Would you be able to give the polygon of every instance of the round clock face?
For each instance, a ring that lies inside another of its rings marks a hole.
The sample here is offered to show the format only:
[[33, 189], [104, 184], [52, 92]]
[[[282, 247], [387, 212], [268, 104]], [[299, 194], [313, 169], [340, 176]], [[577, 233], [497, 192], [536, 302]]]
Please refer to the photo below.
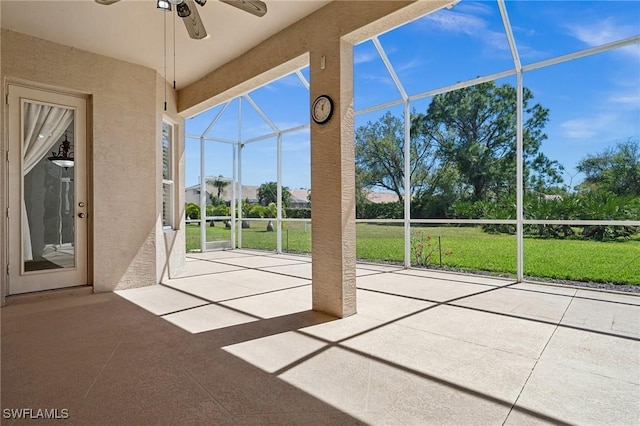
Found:
[[330, 119], [333, 112], [333, 103], [330, 97], [326, 95], [320, 95], [314, 102], [312, 106], [312, 116], [315, 122], [319, 124], [326, 123]]

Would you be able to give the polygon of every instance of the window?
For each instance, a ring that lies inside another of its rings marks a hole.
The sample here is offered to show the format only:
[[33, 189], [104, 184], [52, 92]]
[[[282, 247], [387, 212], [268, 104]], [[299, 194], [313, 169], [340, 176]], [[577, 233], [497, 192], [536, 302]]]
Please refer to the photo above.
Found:
[[168, 229], [173, 228], [174, 216], [174, 193], [173, 148], [174, 130], [173, 125], [163, 120], [162, 131], [162, 166], [163, 170], [162, 181], [162, 210], [163, 228]]

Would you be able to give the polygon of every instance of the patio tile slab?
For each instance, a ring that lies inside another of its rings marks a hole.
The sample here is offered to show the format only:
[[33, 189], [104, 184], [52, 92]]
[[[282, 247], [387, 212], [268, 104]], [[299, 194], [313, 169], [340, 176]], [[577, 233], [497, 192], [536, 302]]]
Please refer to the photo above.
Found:
[[239, 424], [249, 426], [258, 425], [288, 425], [323, 426], [330, 425], [334, 426], [351, 425], [361, 425], [382, 424], [390, 426], [404, 426], [404, 424], [387, 412], [379, 411], [371, 411], [350, 413], [336, 410], [334, 411], [313, 412], [299, 413], [288, 413], [245, 415], [235, 416]]
[[543, 284], [529, 283], [520, 283], [510, 286], [510, 288], [515, 289], [526, 290], [536, 292], [552, 294], [561, 295], [572, 297], [576, 294], [578, 290], [574, 288], [569, 287], [555, 286]]
[[481, 284], [493, 286], [502, 286], [515, 283], [515, 280], [497, 277], [472, 275], [463, 275], [447, 272], [437, 271], [430, 269], [424, 269], [416, 268], [414, 269], [401, 269], [398, 273], [407, 275], [424, 277], [447, 281], [464, 282], [466, 283]]
[[423, 310], [434, 305], [434, 303], [398, 296], [380, 293], [362, 289], [357, 289], [357, 311], [358, 315], [365, 316], [383, 321], [392, 321]]
[[373, 361], [370, 376], [368, 406], [383, 409], [406, 425], [453, 425], [457, 426], [498, 425], [502, 424], [508, 413], [511, 405], [510, 401], [502, 401], [462, 386], [452, 385], [434, 378], [423, 376], [385, 364]]
[[384, 273], [384, 271], [378, 271], [366, 268], [358, 268], [357, 266], [356, 271], [356, 277], [360, 277], [374, 275], [380, 275]]
[[219, 282], [223, 282], [232, 285], [241, 285], [247, 287], [252, 288], [261, 292], [281, 289], [300, 286], [310, 283], [309, 280], [285, 275], [281, 275], [276, 273], [250, 269], [241, 269], [243, 270], [233, 271], [218, 274], [213, 278]]
[[636, 305], [623, 304], [615, 302], [574, 298], [562, 320], [562, 324], [564, 324], [587, 329], [640, 338], [640, 307]]
[[282, 254], [272, 253], [274, 254], [270, 254], [267, 256], [272, 258], [279, 259], [283, 259], [290, 260], [301, 261], [309, 263], [312, 261], [310, 253], [309, 255], [301, 254]]
[[382, 321], [362, 315], [354, 315], [349, 317], [337, 320], [310, 326], [300, 329], [301, 332], [332, 342], [336, 342], [351, 338], [357, 335], [368, 332], [384, 324]]
[[261, 318], [272, 318], [310, 310], [311, 308], [311, 286], [290, 289], [254, 296], [250, 296], [224, 302], [224, 305]]
[[508, 317], [498, 314], [487, 313], [459, 307], [447, 306], [440, 306], [408, 317], [398, 322], [400, 325], [441, 335], [531, 358], [538, 358], [555, 330], [555, 326], [538, 322]]
[[566, 328], [561, 326], [557, 329], [541, 357], [539, 365], [552, 365], [582, 371], [617, 380], [640, 385], [640, 341]]
[[397, 273], [387, 273], [361, 277], [358, 277], [357, 284], [359, 288], [381, 291], [392, 294], [421, 298], [430, 301], [446, 301], [473, 294], [486, 291], [488, 286], [474, 284], [446, 281], [418, 276], [414, 276]]
[[579, 289], [576, 294], [577, 297], [594, 299], [595, 300], [603, 300], [636, 305], [640, 305], [640, 294], [636, 293], [623, 294], [619, 293], [615, 293], [600, 291], [589, 290]]
[[182, 279], [169, 281], [168, 286], [190, 294], [210, 302], [216, 302], [254, 295], [260, 292], [255, 289], [238, 283], [232, 284], [225, 281], [221, 281], [208, 277], [191, 277]]
[[245, 253], [239, 250], [218, 250], [202, 253], [188, 253], [187, 258], [201, 259], [206, 260], [210, 260], [227, 259], [247, 257], [256, 256], [256, 254]]
[[195, 297], [180, 292], [161, 285], [155, 285], [146, 287], [131, 289], [115, 291], [115, 293], [124, 298], [156, 315], [162, 315], [207, 304], [207, 302]]
[[257, 320], [257, 318], [217, 305], [207, 305], [163, 316], [167, 321], [191, 333], [200, 333], [252, 322]]
[[339, 348], [334, 347], [322, 352], [303, 363], [293, 367], [277, 376], [282, 380], [320, 400], [325, 402], [342, 411], [352, 412], [365, 411], [369, 410], [368, 399], [371, 361], [367, 357]]
[[304, 260], [281, 259], [268, 256], [246, 256], [242, 257], [221, 259], [216, 259], [216, 261], [230, 265], [239, 266], [250, 268], [261, 268], [273, 266], [279, 266], [297, 264], [308, 263]]
[[[186, 369], [210, 395], [224, 407], [234, 418], [238, 416], [267, 417], [277, 418], [283, 414], [292, 415], [296, 413], [317, 413], [334, 412], [338, 409], [326, 401], [320, 400], [301, 389], [286, 382], [279, 377], [265, 371], [219, 348], [214, 342], [208, 352], [214, 356], [199, 357]], [[226, 334], [225, 329], [211, 332], [214, 336], [218, 333]], [[349, 424], [355, 424], [352, 420]]]
[[438, 381], [414, 374], [402, 368], [398, 368], [340, 348], [332, 348], [280, 375], [283, 380], [344, 412], [355, 412], [373, 410], [388, 412], [396, 419], [405, 424], [500, 424], [506, 416], [509, 406], [480, 398], [472, 391], [467, 393], [459, 388], [451, 388]]
[[554, 423], [594, 425], [627, 425], [638, 424], [640, 409], [640, 389], [638, 385], [571, 368], [565, 365], [558, 365], [552, 362], [541, 363], [535, 368], [506, 423], [507, 425], [540, 424], [528, 414], [532, 412], [548, 417], [549, 421]]
[[191, 259], [191, 261], [187, 262], [187, 272], [177, 277], [180, 278], [195, 276], [208, 275], [244, 269], [241, 267], [224, 264], [212, 261], [208, 261], [199, 259]]
[[504, 401], [515, 401], [535, 364], [536, 359], [499, 350], [452, 338], [392, 324], [346, 341], [342, 345], [370, 354], [385, 363], [414, 371], [420, 375], [439, 380], [448, 384], [468, 389]]
[[397, 272], [405, 270], [402, 266], [396, 265], [388, 265], [368, 263], [361, 263], [357, 263], [357, 268], [370, 271], [385, 272]]
[[307, 262], [301, 263], [289, 265], [279, 266], [269, 266], [260, 268], [263, 270], [274, 272], [285, 275], [293, 276], [306, 279], [311, 280], [312, 274], [311, 264]]
[[547, 322], [558, 323], [571, 301], [571, 297], [506, 288], [500, 288], [494, 291], [474, 296], [455, 302], [454, 305], [476, 308], [482, 310], [525, 318], [534, 319], [538, 319]]
[[281, 369], [291, 365], [309, 355], [326, 346], [326, 343], [319, 340], [294, 331], [281, 333], [224, 347], [222, 349], [235, 356], [269, 373], [274, 373]]

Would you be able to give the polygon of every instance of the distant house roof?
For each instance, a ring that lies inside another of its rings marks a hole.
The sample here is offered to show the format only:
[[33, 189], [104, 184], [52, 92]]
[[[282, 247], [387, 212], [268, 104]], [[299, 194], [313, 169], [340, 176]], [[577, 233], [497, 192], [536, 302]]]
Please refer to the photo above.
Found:
[[367, 199], [374, 203], [380, 203], [395, 202], [399, 201], [398, 195], [392, 192], [380, 191], [367, 191]]
[[307, 203], [308, 199], [309, 189], [301, 188], [297, 189], [290, 189], [289, 191], [291, 194], [291, 201], [294, 203]]
[[[371, 190], [367, 192], [367, 199], [374, 203], [378, 203], [395, 202], [399, 201], [398, 195], [392, 192], [382, 191], [375, 191]], [[207, 192], [211, 194], [217, 194], [218, 189], [209, 182], [211, 182], [218, 179], [229, 182], [229, 185], [222, 190], [221, 194], [221, 198], [226, 201], [231, 201], [231, 185], [232, 179], [224, 177], [207, 177]], [[291, 194], [291, 203], [300, 205], [308, 202], [308, 196], [311, 189], [305, 188], [297, 188], [288, 190]], [[259, 186], [255, 185], [242, 185], [242, 192], [241, 196], [243, 200], [247, 199], [251, 202], [257, 202], [258, 198], [257, 193]], [[196, 184], [185, 188], [185, 192], [200, 190], [200, 185]], [[235, 194], [238, 196], [241, 194]]]

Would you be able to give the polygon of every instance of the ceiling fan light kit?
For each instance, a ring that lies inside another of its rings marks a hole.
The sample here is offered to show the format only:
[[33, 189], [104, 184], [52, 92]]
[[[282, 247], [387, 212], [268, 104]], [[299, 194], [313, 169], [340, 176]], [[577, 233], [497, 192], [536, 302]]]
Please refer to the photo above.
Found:
[[185, 18], [191, 15], [191, 12], [189, 6], [184, 2], [180, 2], [182, 3], [176, 4], [176, 11], [178, 16], [182, 18]]
[[[178, 16], [182, 18], [188, 33], [192, 39], [203, 39], [207, 37], [207, 33], [195, 5], [196, 3], [202, 8], [208, 0], [157, 0], [156, 7], [165, 12], [172, 12], [172, 5], [176, 6], [176, 12]], [[230, 5], [256, 16], [261, 17], [267, 13], [267, 6], [263, 1], [257, 0], [219, 0], [222, 2]], [[97, 3], [103, 5], [110, 5], [121, 0], [93, 0]]]
[[171, 12], [172, 10], [171, 4], [169, 1], [165, 0], [157, 0], [157, 9], [159, 9], [166, 12]]

